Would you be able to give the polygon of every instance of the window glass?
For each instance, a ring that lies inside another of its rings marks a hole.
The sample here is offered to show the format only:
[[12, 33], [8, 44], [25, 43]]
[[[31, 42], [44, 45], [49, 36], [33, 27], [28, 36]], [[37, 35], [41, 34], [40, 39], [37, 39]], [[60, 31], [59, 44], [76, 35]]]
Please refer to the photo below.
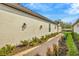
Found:
[[51, 24], [49, 24], [49, 32], [51, 32]]
[[22, 31], [24, 31], [26, 28], [26, 23], [23, 23], [22, 27]]
[[40, 31], [42, 29], [42, 25], [40, 25]]

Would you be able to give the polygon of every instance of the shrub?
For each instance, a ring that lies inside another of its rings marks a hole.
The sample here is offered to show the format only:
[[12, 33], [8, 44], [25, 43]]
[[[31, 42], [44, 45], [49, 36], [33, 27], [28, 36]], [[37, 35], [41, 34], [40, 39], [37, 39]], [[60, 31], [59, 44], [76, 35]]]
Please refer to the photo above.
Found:
[[53, 56], [57, 56], [58, 54], [58, 48], [56, 44], [53, 44]]
[[47, 40], [50, 38], [49, 35], [46, 35], [45, 38]]
[[71, 34], [71, 32], [67, 32], [64, 34], [68, 36], [67, 37], [66, 43], [69, 51], [68, 50], [67, 55], [74, 56], [78, 54], [78, 50], [74, 42], [73, 38]]
[[22, 45], [25, 46], [29, 45], [29, 42], [27, 40], [23, 40], [22, 42], [21, 40]]
[[53, 44], [53, 51], [50, 50], [50, 48], [48, 48], [47, 53], [46, 52], [47, 56], [58, 56], [58, 48], [56, 44]]
[[10, 46], [12, 45], [8, 44], [6, 46], [1, 48], [0, 51], [0, 55], [3, 56], [9, 55], [11, 52], [15, 47], [16, 46]]
[[10, 54], [11, 52], [15, 47], [16, 46], [12, 46], [8, 44], [6, 46], [6, 52], [7, 50]]
[[39, 42], [39, 38], [35, 37], [31, 39], [33, 40], [31, 42], [30, 40], [30, 45], [33, 46], [37, 45]]
[[30, 44], [30, 46], [35, 46], [37, 44], [35, 42], [31, 41]]
[[51, 48], [48, 48], [47, 51], [46, 55], [49, 56], [53, 56], [53, 52], [49, 49]]
[[45, 39], [48, 39], [43, 36], [42, 35], [40, 39], [42, 43], [43, 42], [47, 40]]

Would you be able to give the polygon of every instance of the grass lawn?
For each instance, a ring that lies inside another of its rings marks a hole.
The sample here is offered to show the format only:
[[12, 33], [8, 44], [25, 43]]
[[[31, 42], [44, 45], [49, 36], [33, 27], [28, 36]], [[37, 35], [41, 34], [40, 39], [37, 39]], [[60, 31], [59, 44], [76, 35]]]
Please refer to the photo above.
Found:
[[66, 43], [69, 50], [68, 49], [67, 55], [70, 56], [68, 55], [73, 56], [74, 56], [78, 54], [78, 50], [74, 42], [72, 37], [71, 32], [66, 32], [63, 34], [67, 35], [66, 39], [67, 37]]

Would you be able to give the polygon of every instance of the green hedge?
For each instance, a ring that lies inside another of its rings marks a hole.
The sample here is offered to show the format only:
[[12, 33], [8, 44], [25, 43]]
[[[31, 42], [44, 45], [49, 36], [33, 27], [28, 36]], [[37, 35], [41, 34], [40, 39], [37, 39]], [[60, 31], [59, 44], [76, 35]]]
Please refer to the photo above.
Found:
[[67, 38], [66, 43], [68, 47], [69, 50], [67, 55], [74, 56], [78, 54], [78, 51], [76, 46], [74, 42], [72, 37], [71, 32], [67, 32], [67, 34], [65, 31], [65, 35], [67, 35]]

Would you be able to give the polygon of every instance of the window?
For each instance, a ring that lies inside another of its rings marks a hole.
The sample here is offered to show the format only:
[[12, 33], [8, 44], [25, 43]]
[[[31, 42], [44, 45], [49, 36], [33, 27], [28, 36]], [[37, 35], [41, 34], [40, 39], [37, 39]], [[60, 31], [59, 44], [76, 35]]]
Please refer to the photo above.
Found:
[[40, 25], [40, 31], [42, 29], [42, 25]]
[[26, 23], [23, 23], [22, 27], [22, 31], [24, 31], [26, 27]]
[[57, 26], [55, 24], [55, 30]]
[[49, 24], [49, 32], [51, 32], [51, 24]]

